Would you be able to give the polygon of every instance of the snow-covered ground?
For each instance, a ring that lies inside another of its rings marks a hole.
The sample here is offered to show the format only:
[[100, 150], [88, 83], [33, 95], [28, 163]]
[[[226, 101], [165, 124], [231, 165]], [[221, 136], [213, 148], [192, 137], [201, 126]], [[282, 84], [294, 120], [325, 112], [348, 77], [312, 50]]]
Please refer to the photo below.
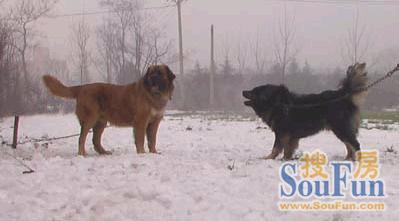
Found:
[[[164, 117], [158, 136], [158, 148], [160, 155], [151, 154], [137, 155], [134, 148], [131, 128], [107, 128], [103, 137], [103, 145], [114, 152], [112, 156], [99, 156], [93, 150], [90, 136], [87, 140], [87, 148], [89, 156], [85, 158], [77, 156], [77, 137], [53, 141], [48, 146], [31, 143], [20, 145], [16, 151], [5, 145], [0, 146], [0, 220], [182, 220], [310, 220], [397, 220], [399, 216], [399, 161], [396, 153], [386, 151], [389, 147], [399, 148], [399, 133], [395, 130], [361, 129], [359, 139], [364, 149], [373, 148], [379, 149], [381, 154], [381, 177], [385, 179], [387, 198], [382, 200], [388, 208], [383, 212], [282, 212], [277, 208], [280, 160], [272, 160], [266, 161], [257, 159], [270, 152], [274, 137], [271, 131], [260, 121], [211, 117], [207, 115], [195, 115], [187, 116], [180, 113]], [[80, 128], [74, 115], [42, 115], [20, 118], [20, 141], [43, 137], [55, 137], [78, 133]], [[323, 132], [318, 135], [301, 140], [299, 151], [311, 151], [317, 148], [327, 153], [330, 159], [337, 160], [343, 159], [345, 155], [345, 148], [330, 132]], [[7, 118], [0, 121], [0, 138], [10, 143], [12, 135], [12, 118]], [[12, 153], [36, 171], [30, 174], [21, 174], [25, 169], [4, 152]]]

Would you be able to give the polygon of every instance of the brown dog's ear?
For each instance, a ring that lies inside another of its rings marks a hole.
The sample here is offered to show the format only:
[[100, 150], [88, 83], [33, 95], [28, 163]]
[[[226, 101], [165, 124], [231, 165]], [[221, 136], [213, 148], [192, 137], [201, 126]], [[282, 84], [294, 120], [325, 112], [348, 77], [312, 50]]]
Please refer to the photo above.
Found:
[[143, 78], [144, 80], [144, 85], [145, 85], [149, 87], [151, 87], [152, 83], [151, 80], [150, 75], [152, 71], [152, 66], [149, 66], [147, 69], [147, 71]]
[[176, 78], [176, 76], [170, 69], [167, 65], [164, 66], [166, 67], [168, 74], [168, 78], [171, 82], [172, 81]]

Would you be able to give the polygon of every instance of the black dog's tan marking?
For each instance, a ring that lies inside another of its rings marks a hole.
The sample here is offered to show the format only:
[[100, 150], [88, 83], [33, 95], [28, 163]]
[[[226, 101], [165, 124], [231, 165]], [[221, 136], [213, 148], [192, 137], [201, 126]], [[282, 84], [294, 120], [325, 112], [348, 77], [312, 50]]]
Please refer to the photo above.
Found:
[[265, 157], [267, 159], [275, 159], [280, 153], [284, 151], [284, 159], [292, 159], [293, 154], [298, 145], [301, 138], [313, 135], [324, 129], [332, 130], [335, 135], [345, 144], [347, 151], [346, 159], [355, 159], [355, 153], [360, 150], [360, 145], [357, 139], [357, 135], [360, 122], [359, 107], [367, 91], [359, 90], [367, 85], [367, 73], [365, 72], [366, 64], [358, 64], [348, 67], [346, 78], [341, 83], [341, 87], [337, 90], [333, 90], [325, 91], [319, 94], [298, 95], [291, 92], [283, 85], [265, 85], [257, 87], [249, 91], [243, 91], [243, 96], [248, 99], [244, 104], [253, 108], [255, 112], [275, 133], [275, 140], [271, 154]]

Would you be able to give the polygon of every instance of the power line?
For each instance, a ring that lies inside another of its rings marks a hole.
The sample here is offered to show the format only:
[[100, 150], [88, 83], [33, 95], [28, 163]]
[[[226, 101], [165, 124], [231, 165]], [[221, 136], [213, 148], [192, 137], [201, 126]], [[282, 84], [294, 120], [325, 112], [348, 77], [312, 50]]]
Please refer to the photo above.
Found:
[[158, 23], [162, 23], [164, 25], [169, 23], [167, 22], [169, 22], [172, 17], [173, 19], [172, 13], [173, 15], [174, 11], [173, 9], [170, 9], [166, 11], [167, 12], [160, 16], [156, 16], [158, 17], [157, 19]]
[[[78, 16], [93, 15], [106, 14], [111, 13], [115, 13], [123, 11], [126, 11], [124, 10], [103, 10], [105, 11], [100, 11], [82, 12], [70, 13], [54, 15], [50, 15], [49, 17], [51, 18], [70, 17]], [[176, 5], [166, 5], [164, 6], [149, 7], [138, 9], [141, 10], [150, 10], [163, 9], [173, 7]], [[127, 8], [126, 10], [128, 10]]]
[[[380, 5], [399, 5], [399, 1], [387, 0], [268, 0], [266, 1], [273, 2], [286, 2], [305, 3], [328, 4], [338, 4], [351, 5], [355, 4]], [[103, 11], [80, 12], [73, 13], [69, 13], [54, 15], [50, 15], [49, 17], [51, 18], [70, 17], [78, 16], [93, 15], [97, 15], [111, 13], [116, 13], [124, 10], [105, 10]], [[163, 9], [177, 6], [174, 4], [170, 5], [149, 7], [148, 7], [140, 9], [138, 10], [150, 10]]]
[[327, 4], [335, 4], [350, 5], [357, 4], [376, 5], [399, 5], [399, 1], [387, 0], [269, 0], [267, 1], [282, 2], [287, 2], [304, 3], [308, 3]]

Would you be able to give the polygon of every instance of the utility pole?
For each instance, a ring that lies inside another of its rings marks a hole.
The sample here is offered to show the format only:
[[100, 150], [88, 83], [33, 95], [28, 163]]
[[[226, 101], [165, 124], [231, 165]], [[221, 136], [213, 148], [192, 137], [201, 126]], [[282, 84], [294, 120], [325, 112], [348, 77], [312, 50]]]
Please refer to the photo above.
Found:
[[[85, 23], [85, 0], [83, 0], [82, 5], [82, 18], [81, 22], [82, 26], [83, 27], [79, 27], [79, 35], [81, 35], [82, 30]], [[80, 65], [80, 84], [82, 85], [84, 81], [83, 78], [83, 74], [85, 70], [83, 69], [85, 69], [85, 65]], [[84, 82], [87, 83], [89, 82]], [[80, 26], [80, 24], [78, 25]], [[79, 37], [78, 38], [79, 40]], [[78, 43], [79, 45], [79, 42]], [[82, 62], [83, 64], [83, 61]]]
[[177, 7], [178, 13], [178, 25], [179, 43], [179, 64], [180, 82], [181, 82], [180, 87], [181, 93], [182, 105], [184, 108], [185, 102], [184, 83], [184, 73], [183, 54], [183, 46], [182, 31], [182, 27], [181, 8], [181, 4], [183, 0], [176, 0]]
[[215, 67], [214, 52], [214, 27], [215, 26], [211, 25], [211, 57], [209, 81], [210, 82], [209, 99], [209, 108], [212, 109], [214, 108], [214, 100], [215, 96], [214, 83]]

